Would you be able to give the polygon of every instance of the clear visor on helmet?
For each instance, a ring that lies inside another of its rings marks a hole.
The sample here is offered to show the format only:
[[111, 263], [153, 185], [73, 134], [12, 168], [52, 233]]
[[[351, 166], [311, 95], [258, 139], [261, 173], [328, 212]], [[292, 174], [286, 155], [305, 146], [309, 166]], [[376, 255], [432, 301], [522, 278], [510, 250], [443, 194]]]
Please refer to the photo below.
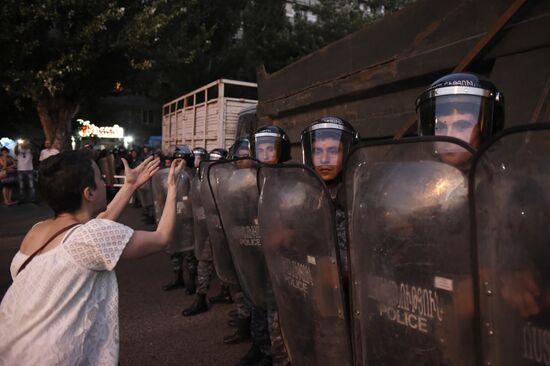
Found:
[[209, 155], [209, 160], [214, 161], [216, 161], [222, 159], [223, 157], [220, 153], [216, 152], [211, 152]]
[[341, 172], [345, 158], [349, 152], [354, 140], [354, 136], [350, 133], [342, 130], [332, 129], [319, 129], [304, 133], [302, 140], [303, 163], [314, 168], [324, 181], [328, 181], [336, 178]]
[[466, 142], [474, 147], [479, 147], [481, 139], [481, 133], [484, 129], [484, 125], [490, 121], [492, 117], [492, 104], [489, 99], [477, 96], [469, 95], [446, 95], [435, 98], [431, 98], [422, 103], [419, 107], [417, 113], [420, 121], [421, 133], [423, 135], [445, 136], [457, 138]]
[[249, 157], [251, 156], [250, 146], [250, 142], [247, 140], [239, 140], [233, 145], [232, 155], [234, 158]]
[[281, 139], [280, 135], [276, 133], [266, 132], [262, 132], [255, 135], [255, 157], [261, 162], [268, 164], [277, 164], [281, 155]]

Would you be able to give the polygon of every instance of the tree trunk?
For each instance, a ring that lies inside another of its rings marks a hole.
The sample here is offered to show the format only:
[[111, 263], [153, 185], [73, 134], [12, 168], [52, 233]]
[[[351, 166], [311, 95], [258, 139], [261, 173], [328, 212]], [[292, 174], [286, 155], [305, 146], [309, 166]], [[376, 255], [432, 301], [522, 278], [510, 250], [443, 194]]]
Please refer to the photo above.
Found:
[[37, 110], [46, 139], [50, 141], [52, 145], [61, 151], [70, 149], [71, 121], [79, 109], [79, 103], [62, 96], [52, 97], [48, 96], [37, 99]]

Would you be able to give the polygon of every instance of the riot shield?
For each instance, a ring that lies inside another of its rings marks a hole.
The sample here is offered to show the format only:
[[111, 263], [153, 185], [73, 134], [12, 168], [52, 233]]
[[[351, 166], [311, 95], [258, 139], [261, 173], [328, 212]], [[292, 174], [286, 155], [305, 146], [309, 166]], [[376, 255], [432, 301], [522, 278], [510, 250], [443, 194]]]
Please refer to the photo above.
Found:
[[[166, 250], [170, 254], [193, 250], [194, 246], [193, 225], [193, 215], [189, 193], [191, 185], [192, 171], [188, 168], [183, 168], [180, 174], [177, 185], [176, 206], [176, 225], [174, 230], [173, 237]], [[167, 192], [167, 180], [170, 169], [160, 169], [152, 178], [152, 189], [155, 215], [155, 219], [158, 224], [164, 208]]]
[[211, 187], [215, 203], [219, 213], [223, 229], [225, 233], [239, 283], [245, 295], [257, 306], [266, 306], [268, 298], [269, 283], [267, 270], [259, 236], [259, 228], [257, 218], [258, 204], [257, 171], [259, 163], [252, 159], [245, 159], [241, 158], [233, 161], [214, 162], [208, 169], [208, 180]]
[[191, 184], [194, 174], [191, 168], [186, 167], [181, 170], [178, 181], [176, 201], [176, 207], [177, 223], [174, 234], [174, 250], [179, 252], [182, 251], [194, 251], [194, 227], [192, 204], [190, 197], [191, 189]]
[[258, 209], [261, 242], [266, 260], [277, 305], [281, 327], [286, 347], [293, 365], [351, 365], [351, 346], [348, 322], [337, 252], [335, 210], [330, 195], [323, 183], [313, 171], [302, 165], [262, 166], [259, 171], [258, 181], [261, 187], [261, 194]]
[[170, 169], [164, 168], [156, 172], [154, 176], [151, 179], [151, 186], [153, 202], [154, 209], [155, 219], [156, 224], [158, 225], [164, 208], [167, 192], [167, 181], [169, 170]]
[[221, 280], [230, 284], [239, 284], [235, 271], [232, 258], [230, 253], [225, 234], [223, 230], [217, 208], [216, 207], [212, 193], [213, 191], [217, 190], [217, 183], [224, 184], [221, 180], [214, 183], [211, 188], [208, 182], [207, 175], [208, 169], [213, 162], [201, 162], [200, 167], [200, 187], [201, 201], [205, 212], [208, 235], [212, 251], [213, 260], [216, 273]]
[[441, 137], [424, 137], [388, 142], [379, 142], [360, 145], [350, 153], [345, 172], [346, 194], [350, 243], [353, 321], [356, 358], [359, 365], [471, 365], [475, 363], [475, 350], [473, 270], [473, 254], [470, 246], [468, 184], [467, 178], [473, 150], [457, 139]]
[[487, 365], [550, 365], [550, 248], [547, 230], [550, 220], [550, 124], [510, 129], [488, 145], [478, 156], [473, 170], [470, 189], [475, 208], [472, 218], [476, 228], [475, 242], [479, 255], [479, 286], [481, 317], [480, 328], [483, 347], [483, 363]]
[[211, 255], [210, 245], [208, 239], [208, 233], [205, 212], [201, 199], [200, 186], [201, 182], [198, 174], [195, 174], [191, 182], [190, 196], [193, 215], [193, 226], [195, 257], [200, 260], [212, 260]]

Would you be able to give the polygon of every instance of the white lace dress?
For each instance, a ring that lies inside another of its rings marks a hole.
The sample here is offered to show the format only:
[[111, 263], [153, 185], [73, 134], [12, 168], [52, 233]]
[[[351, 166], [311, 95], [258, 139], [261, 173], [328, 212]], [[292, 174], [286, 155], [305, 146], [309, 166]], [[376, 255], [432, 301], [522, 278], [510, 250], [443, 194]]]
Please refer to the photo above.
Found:
[[18, 252], [10, 265], [13, 283], [5, 295], [0, 306], [0, 365], [117, 365], [119, 352], [118, 301], [118, 287], [114, 268], [133, 233], [131, 228], [109, 220], [95, 219], [72, 229], [65, 236], [61, 244], [53, 249], [35, 257], [18, 276], [17, 271], [28, 256]]

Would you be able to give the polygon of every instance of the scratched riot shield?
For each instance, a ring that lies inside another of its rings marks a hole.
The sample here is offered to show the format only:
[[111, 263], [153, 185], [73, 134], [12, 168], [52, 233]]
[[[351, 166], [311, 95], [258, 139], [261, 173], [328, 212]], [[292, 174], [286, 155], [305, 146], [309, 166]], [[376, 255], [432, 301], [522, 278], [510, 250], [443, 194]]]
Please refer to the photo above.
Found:
[[473, 152], [467, 145], [453, 138], [423, 137], [390, 142], [363, 144], [353, 150], [347, 163], [345, 177], [350, 242], [352, 306], [356, 358], [360, 365], [471, 365], [475, 363], [475, 351], [473, 270], [474, 266], [470, 240], [468, 188], [468, 174]]
[[481, 311], [481, 329], [483, 349], [483, 365], [550, 365], [550, 237], [547, 232], [550, 221], [550, 124], [541, 124], [535, 126], [510, 129], [493, 141], [479, 155], [472, 174], [471, 190], [475, 205], [475, 211], [472, 217], [476, 224], [476, 242], [479, 254], [479, 284]]
[[199, 176], [200, 174], [200, 187], [201, 201], [205, 212], [208, 235], [212, 251], [213, 260], [216, 273], [221, 280], [230, 284], [239, 284], [224, 231], [221, 222], [212, 193], [217, 190], [218, 184], [225, 184], [223, 177], [212, 183], [212, 190], [209, 184], [207, 176], [209, 166], [214, 163], [202, 161], [200, 165]]
[[[176, 224], [172, 239], [167, 247], [166, 252], [170, 254], [193, 250], [194, 248], [193, 225], [193, 216], [191, 202], [189, 195], [193, 172], [188, 168], [183, 168], [177, 183], [176, 208]], [[170, 169], [166, 168], [158, 171], [152, 178], [152, 189], [156, 224], [159, 223], [165, 204], [167, 192], [167, 180]]]
[[195, 249], [195, 257], [200, 260], [212, 260], [211, 248], [208, 239], [208, 233], [205, 212], [201, 199], [200, 186], [201, 182], [198, 174], [195, 174], [191, 182], [190, 197], [192, 206], [193, 218], [194, 250]]
[[269, 284], [267, 269], [260, 240], [257, 216], [259, 195], [257, 185], [257, 175], [258, 163], [254, 159], [242, 158], [237, 160], [212, 163], [208, 170], [208, 178], [223, 227], [239, 283], [245, 295], [257, 306], [266, 306], [268, 298]]
[[265, 166], [259, 169], [258, 181], [261, 187], [261, 193], [258, 210], [261, 240], [277, 305], [281, 327], [286, 347], [293, 365], [351, 365], [351, 346], [349, 329], [339, 262], [337, 255], [335, 208], [324, 184], [312, 170], [302, 165], [289, 165], [287, 166]]

